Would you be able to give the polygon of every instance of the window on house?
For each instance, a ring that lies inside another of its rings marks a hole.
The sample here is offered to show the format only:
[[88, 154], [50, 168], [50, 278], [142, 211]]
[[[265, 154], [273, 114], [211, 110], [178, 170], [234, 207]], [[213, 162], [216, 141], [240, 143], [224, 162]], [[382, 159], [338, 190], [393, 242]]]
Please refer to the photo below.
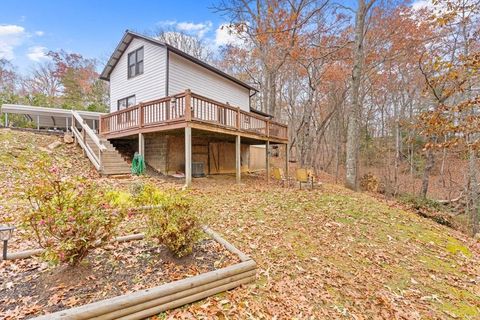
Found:
[[144, 54], [143, 47], [140, 48], [128, 54], [128, 78], [130, 78], [138, 75], [143, 74], [144, 68], [143, 59], [144, 61]]
[[134, 95], [118, 100], [117, 103], [117, 110], [120, 110], [125, 109], [134, 105], [135, 105], [136, 102], [135, 95]]

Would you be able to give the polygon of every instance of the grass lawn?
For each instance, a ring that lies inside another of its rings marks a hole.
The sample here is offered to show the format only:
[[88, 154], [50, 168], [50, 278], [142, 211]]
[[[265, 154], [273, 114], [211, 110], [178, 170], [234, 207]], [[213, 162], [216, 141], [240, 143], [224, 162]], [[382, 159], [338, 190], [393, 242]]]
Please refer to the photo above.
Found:
[[[407, 319], [428, 319], [449, 318], [480, 319], [480, 245], [460, 233], [401, 209], [396, 202], [381, 201], [367, 194], [351, 192], [340, 186], [327, 184], [320, 190], [309, 191], [283, 188], [274, 184], [267, 185], [261, 178], [246, 177], [242, 185], [234, 185], [234, 177], [221, 177], [195, 179], [190, 193], [194, 195], [196, 203], [205, 222], [240, 249], [254, 258], [260, 267], [256, 283], [162, 314], [159, 318], [171, 317], [180, 318], [284, 318]], [[26, 159], [24, 154], [57, 138], [42, 136], [43, 141], [29, 145], [37, 135], [24, 133], [16, 135], [0, 130], [0, 168], [5, 174], [0, 177], [2, 209], [0, 219], [15, 221], [15, 212], [24, 208], [15, 198], [15, 192], [8, 186], [21, 184], [21, 174], [15, 167], [32, 159], [32, 152]], [[51, 155], [62, 159], [67, 167], [74, 150], [69, 146], [62, 146]], [[145, 178], [124, 180], [102, 179], [105, 183], [124, 188]], [[161, 186], [177, 188], [181, 185], [158, 179], [153, 180]], [[20, 143], [25, 143], [29, 146], [24, 151], [12, 148]], [[17, 154], [15, 162], [9, 154], [13, 151]], [[89, 166], [85, 159], [79, 159], [83, 166]], [[70, 150], [66, 159], [62, 151]], [[20, 142], [19, 136], [29, 135]], [[91, 179], [99, 179], [92, 172]]]

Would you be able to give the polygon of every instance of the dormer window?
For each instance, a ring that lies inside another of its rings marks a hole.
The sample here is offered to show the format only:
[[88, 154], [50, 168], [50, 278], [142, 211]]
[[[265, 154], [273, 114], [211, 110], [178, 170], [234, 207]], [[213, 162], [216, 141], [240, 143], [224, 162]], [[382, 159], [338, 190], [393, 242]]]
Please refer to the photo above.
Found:
[[144, 58], [144, 51], [142, 46], [141, 48], [137, 49], [134, 51], [128, 54], [128, 78], [130, 78], [143, 74], [144, 68], [143, 60]]

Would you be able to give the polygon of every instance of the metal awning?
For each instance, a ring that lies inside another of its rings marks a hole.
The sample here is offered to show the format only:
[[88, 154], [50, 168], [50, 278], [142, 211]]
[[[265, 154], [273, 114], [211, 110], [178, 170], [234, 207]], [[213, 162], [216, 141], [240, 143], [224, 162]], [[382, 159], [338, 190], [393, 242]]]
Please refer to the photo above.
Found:
[[[61, 129], [71, 125], [71, 121], [72, 115], [71, 110], [65, 109], [41, 107], [25, 105], [11, 104], [3, 104], [0, 109], [1, 113], [23, 115], [30, 121], [36, 125], [34, 126], [45, 128], [56, 128]], [[83, 119], [85, 119], [90, 126], [95, 128], [101, 115], [105, 115], [105, 113], [86, 111], [77, 111]]]

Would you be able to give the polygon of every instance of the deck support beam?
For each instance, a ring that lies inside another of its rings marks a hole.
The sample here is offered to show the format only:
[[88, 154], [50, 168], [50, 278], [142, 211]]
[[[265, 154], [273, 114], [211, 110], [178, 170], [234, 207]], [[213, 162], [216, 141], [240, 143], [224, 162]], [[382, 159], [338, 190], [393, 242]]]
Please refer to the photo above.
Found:
[[145, 144], [144, 135], [143, 133], [139, 133], [138, 136], [138, 153], [142, 156], [144, 157], [145, 155]]
[[270, 143], [267, 139], [266, 144], [266, 178], [268, 184], [270, 181], [270, 162], [269, 155]]
[[186, 187], [190, 187], [192, 182], [192, 138], [191, 127], [186, 126], [188, 127], [185, 127], [185, 185]]
[[235, 164], [236, 172], [236, 182], [239, 183], [241, 182], [241, 139], [240, 135], [237, 135], [236, 138], [236, 144], [235, 148], [236, 158]]

